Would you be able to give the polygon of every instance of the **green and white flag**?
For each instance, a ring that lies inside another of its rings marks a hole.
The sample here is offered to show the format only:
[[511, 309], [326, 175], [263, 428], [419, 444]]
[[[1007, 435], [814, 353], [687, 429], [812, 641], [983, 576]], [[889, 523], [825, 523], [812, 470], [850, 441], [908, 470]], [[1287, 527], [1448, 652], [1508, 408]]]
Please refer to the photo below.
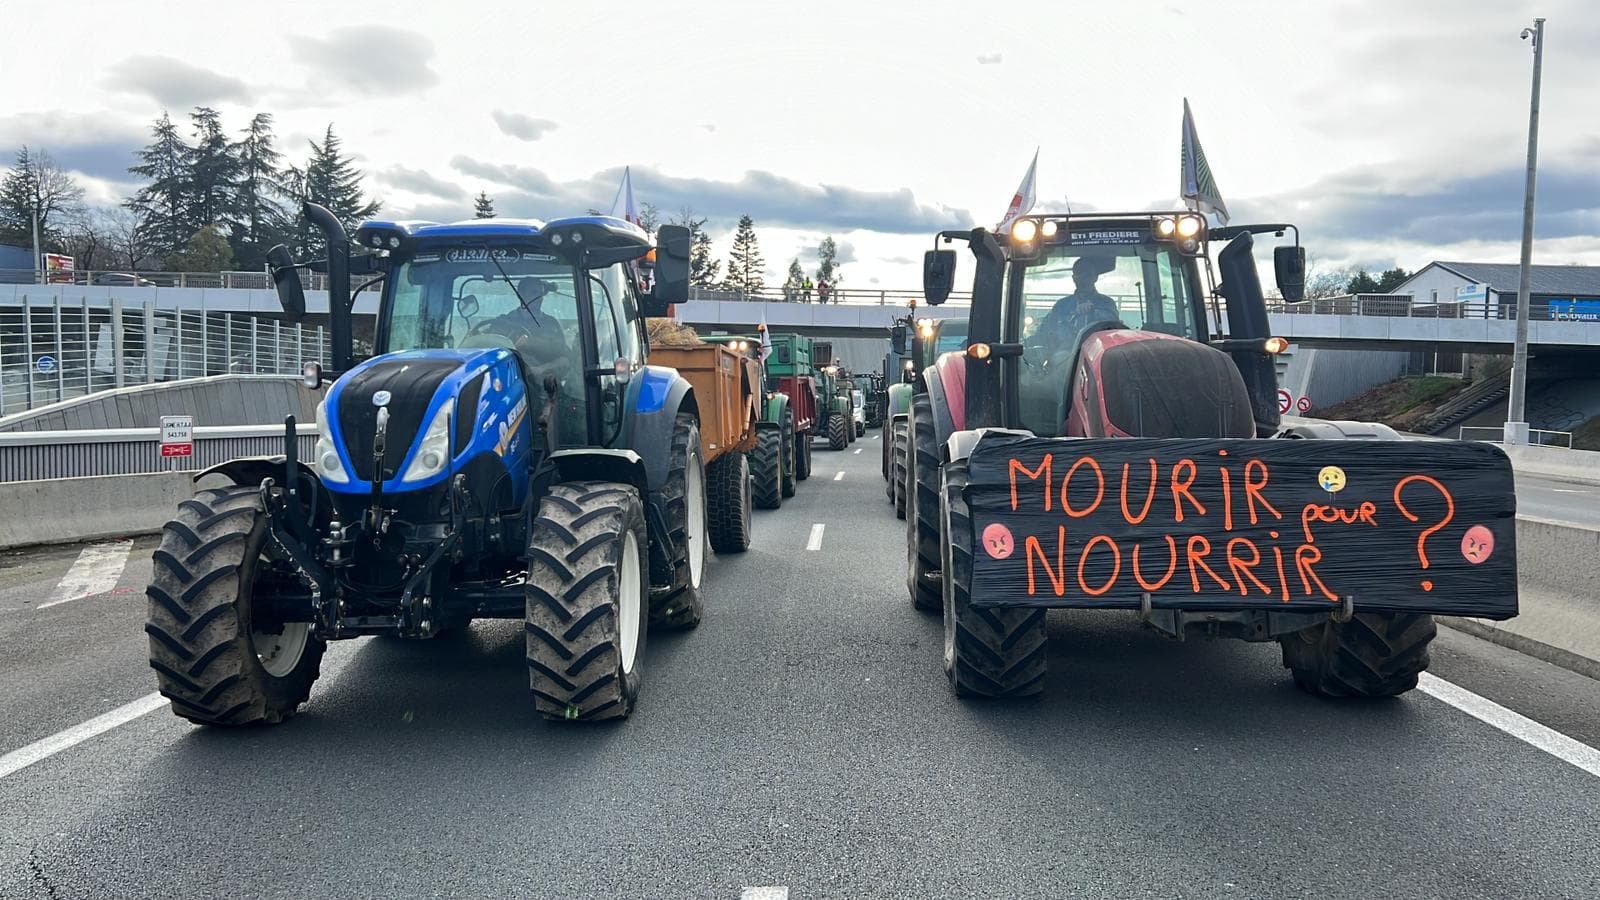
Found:
[[1198, 212], [1214, 214], [1221, 226], [1227, 223], [1229, 215], [1199, 141], [1188, 102], [1185, 97], [1183, 113], [1181, 195], [1188, 208]]

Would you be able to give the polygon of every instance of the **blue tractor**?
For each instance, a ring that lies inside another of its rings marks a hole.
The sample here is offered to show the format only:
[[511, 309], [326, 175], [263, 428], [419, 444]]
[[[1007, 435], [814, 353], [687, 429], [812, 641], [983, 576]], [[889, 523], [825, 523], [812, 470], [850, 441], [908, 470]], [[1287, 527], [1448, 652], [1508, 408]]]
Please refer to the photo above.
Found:
[[[305, 214], [327, 237], [332, 373], [307, 364], [307, 384], [332, 382], [317, 412], [315, 450], [304, 460], [294, 419], [286, 420], [282, 455], [229, 461], [205, 472], [230, 482], [183, 502], [155, 552], [147, 624], [151, 664], [174, 713], [199, 724], [230, 725], [282, 721], [307, 700], [327, 641], [369, 635], [424, 639], [479, 618], [523, 619], [533, 701], [540, 714], [562, 720], [628, 716], [638, 696], [647, 626], [689, 628], [701, 620], [701, 578], [708, 555], [704, 467], [695, 394], [676, 370], [649, 365], [644, 318], [686, 298], [690, 239], [686, 228], [663, 225], [655, 239], [619, 218], [588, 216], [546, 221], [494, 219], [458, 223], [368, 222], [351, 239], [328, 210], [306, 203]], [[382, 288], [371, 359], [352, 359], [351, 270], [367, 271]], [[269, 255], [285, 315], [295, 321], [306, 312], [296, 264], [281, 246]]]

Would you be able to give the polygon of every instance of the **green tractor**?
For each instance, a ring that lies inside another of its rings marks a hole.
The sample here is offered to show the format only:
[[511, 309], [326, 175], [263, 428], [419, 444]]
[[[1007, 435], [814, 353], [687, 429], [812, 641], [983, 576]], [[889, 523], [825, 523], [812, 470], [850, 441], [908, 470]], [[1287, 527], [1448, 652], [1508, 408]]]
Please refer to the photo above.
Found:
[[943, 353], [964, 350], [968, 341], [966, 320], [958, 318], [914, 318], [914, 312], [897, 320], [891, 331], [892, 351], [885, 359], [885, 377], [887, 381], [895, 359], [902, 360], [895, 374], [898, 380], [887, 387], [886, 412], [883, 423], [883, 469], [886, 480], [886, 496], [895, 507], [897, 517], [904, 519], [907, 513], [906, 500], [910, 496], [908, 452], [909, 415], [914, 395], [926, 391], [922, 373]]
[[853, 421], [853, 403], [850, 393], [852, 383], [846, 371], [841, 378], [841, 368], [835, 364], [831, 342], [813, 342], [812, 357], [816, 375], [815, 386], [818, 423], [817, 433], [825, 435], [830, 450], [843, 450], [855, 440], [856, 430]]
[[779, 509], [784, 499], [795, 496], [798, 480], [797, 463], [800, 456], [795, 416], [790, 397], [779, 389], [779, 377], [768, 368], [762, 357], [763, 348], [760, 336], [736, 335], [714, 335], [701, 338], [708, 343], [717, 343], [763, 362], [762, 394], [758, 400], [760, 413], [757, 444], [749, 454], [754, 504], [758, 509]]

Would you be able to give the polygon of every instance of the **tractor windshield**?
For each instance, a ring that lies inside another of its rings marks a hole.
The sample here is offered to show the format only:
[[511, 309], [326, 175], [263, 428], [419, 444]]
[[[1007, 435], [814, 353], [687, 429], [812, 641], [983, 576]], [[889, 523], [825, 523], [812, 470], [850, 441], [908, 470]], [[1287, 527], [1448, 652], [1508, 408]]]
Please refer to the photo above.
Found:
[[1194, 288], [1187, 261], [1171, 244], [1150, 241], [1110, 244], [1047, 246], [1038, 261], [1012, 267], [1013, 284], [1008, 299], [1021, 302], [1021, 340], [1024, 346], [1020, 377], [1023, 425], [1039, 433], [1054, 434], [1062, 422], [1061, 415], [1078, 347], [1089, 334], [1106, 328], [1152, 331], [1193, 339], [1199, 338], [1193, 310]]
[[518, 351], [530, 367], [555, 365], [580, 366], [577, 308], [573, 268], [551, 256], [508, 248], [495, 248], [496, 260], [489, 259], [484, 248], [456, 248], [422, 252], [402, 263], [390, 281], [392, 285], [380, 350], [386, 352], [411, 349], [461, 349], [501, 347]]

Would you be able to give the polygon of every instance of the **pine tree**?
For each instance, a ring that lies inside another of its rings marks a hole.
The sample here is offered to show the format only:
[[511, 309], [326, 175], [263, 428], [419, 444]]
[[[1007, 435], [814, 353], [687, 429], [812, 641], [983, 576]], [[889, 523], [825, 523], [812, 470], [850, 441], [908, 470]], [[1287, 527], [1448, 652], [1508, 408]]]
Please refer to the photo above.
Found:
[[819, 263], [816, 275], [818, 282], [826, 281], [830, 289], [836, 288], [842, 279], [839, 270], [839, 265], [836, 260], [837, 254], [837, 247], [834, 239], [831, 235], [824, 238], [817, 248], [817, 256]]
[[233, 256], [229, 243], [220, 226], [208, 225], [199, 229], [190, 239], [183, 250], [169, 255], [165, 262], [169, 271], [194, 272], [219, 272], [232, 268]]
[[[334, 133], [330, 123], [321, 144], [310, 142], [311, 154], [304, 169], [291, 172], [298, 197], [327, 207], [350, 233], [361, 223], [381, 210], [381, 202], [365, 200], [361, 187], [363, 173], [354, 167], [352, 160], [342, 153], [342, 143]], [[314, 252], [321, 247], [320, 234], [302, 218], [297, 229], [296, 248], [301, 253]]]
[[723, 285], [726, 290], [748, 293], [759, 292], [764, 286], [764, 260], [760, 253], [752, 218], [747, 214], [740, 217], [734, 236], [727, 267], [727, 277]]
[[137, 153], [142, 163], [129, 168], [130, 173], [143, 177], [148, 183], [124, 203], [143, 224], [146, 247], [156, 255], [161, 257], [184, 249], [195, 230], [187, 228], [188, 169], [187, 162], [190, 150], [167, 115], [163, 114], [152, 126], [153, 141]]
[[488, 219], [495, 218], [496, 214], [493, 201], [484, 191], [480, 191], [480, 193], [475, 199], [475, 206], [474, 219]]
[[692, 286], [710, 289], [717, 285], [721, 267], [721, 262], [711, 257], [712, 243], [704, 228], [706, 218], [695, 218], [692, 208], [684, 207], [671, 223], [686, 227], [690, 231], [691, 247], [690, 272], [689, 279]]
[[31, 247], [34, 220], [37, 216], [41, 249], [59, 249], [69, 230], [82, 216], [84, 191], [69, 174], [57, 166], [46, 151], [22, 147], [17, 150], [14, 164], [0, 181], [0, 242]]
[[185, 212], [191, 235], [210, 225], [217, 225], [223, 234], [231, 233], [234, 215], [237, 209], [237, 183], [239, 176], [239, 162], [223, 129], [219, 112], [208, 107], [196, 107], [191, 116], [195, 144], [190, 147], [186, 158], [188, 199]]
[[793, 258], [789, 267], [786, 280], [783, 286], [785, 301], [796, 302], [800, 300], [804, 292], [805, 273], [799, 263], [798, 258]]
[[234, 216], [236, 226], [231, 242], [235, 262], [241, 269], [254, 270], [263, 265], [267, 248], [285, 239], [290, 229], [289, 217], [281, 200], [290, 194], [281, 168], [282, 154], [274, 145], [273, 116], [268, 113], [257, 113], [243, 131], [244, 137], [230, 148], [238, 169]]

